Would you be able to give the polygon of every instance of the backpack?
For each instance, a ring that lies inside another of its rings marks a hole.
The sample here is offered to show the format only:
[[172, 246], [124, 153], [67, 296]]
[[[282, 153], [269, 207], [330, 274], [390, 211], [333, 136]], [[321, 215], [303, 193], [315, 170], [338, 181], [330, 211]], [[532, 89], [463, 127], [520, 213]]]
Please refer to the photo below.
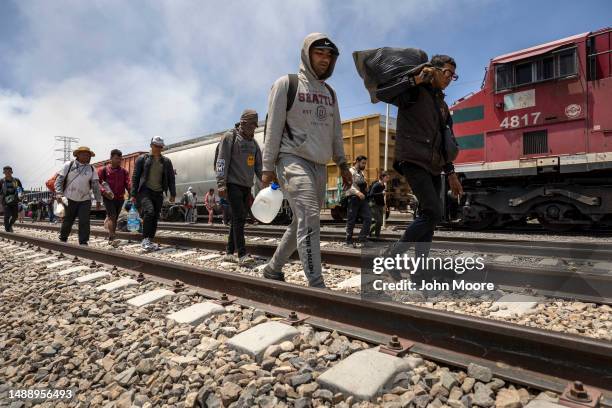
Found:
[[[286, 110], [287, 112], [292, 108], [298, 88], [298, 74], [288, 74], [289, 86], [287, 92], [287, 101]], [[336, 96], [334, 91], [328, 83], [324, 83], [325, 87], [327, 88], [331, 95], [332, 99], [332, 105], [336, 100]], [[293, 136], [289, 127], [285, 121], [285, 129], [290, 140], [293, 140]], [[268, 114], [266, 114], [265, 122], [264, 127], [264, 141], [265, 141], [267, 130]]]
[[6, 205], [10, 205], [16, 202], [18, 203], [19, 197], [19, 188], [20, 182], [17, 178], [13, 178], [12, 183], [8, 182], [12, 184], [12, 193], [9, 194], [9, 190], [4, 188], [7, 182], [5, 178], [0, 179], [1, 187], [0, 186], [1, 192], [1, 197]]
[[[55, 187], [55, 183], [57, 178], [60, 172], [56, 172], [52, 177], [45, 182], [46, 187], [53, 193], [55, 193], [56, 192]], [[70, 172], [73, 165], [74, 161], [71, 161], [68, 169], [67, 174]], [[64, 183], [63, 187], [65, 191], [65, 189], [67, 177], [64, 178]]]
[[[52, 177], [45, 182], [46, 187], [53, 193], [56, 193], [55, 186], [55, 182], [60, 172], [56, 172]], [[67, 185], [66, 186], [68, 175], [73, 167], [74, 161], [75, 160], [71, 161], [67, 172], [65, 177], [63, 181], [63, 188], [64, 192], [65, 192]], [[92, 172], [95, 172], [94, 166], [90, 165]], [[90, 181], [90, 187], [91, 185], [91, 179]], [[92, 176], [93, 178], [93, 173]]]
[[[218, 143], [216, 147], [214, 159], [213, 164], [213, 169], [216, 173], [217, 171], [217, 161], [220, 147], [221, 141]], [[232, 133], [231, 150], [229, 151], [233, 151], [236, 136], [234, 132], [236, 130], [233, 130]]]

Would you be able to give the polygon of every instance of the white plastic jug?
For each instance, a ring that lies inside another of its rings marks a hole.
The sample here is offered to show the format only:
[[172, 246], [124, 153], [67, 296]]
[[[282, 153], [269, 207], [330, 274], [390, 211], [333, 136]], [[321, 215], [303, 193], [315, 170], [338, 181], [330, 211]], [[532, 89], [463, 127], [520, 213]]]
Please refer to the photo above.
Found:
[[140, 222], [137, 210], [136, 211], [135, 205], [132, 205], [128, 213], [127, 222], [127, 227], [128, 231], [133, 232], [138, 232], [138, 231], [140, 227]]
[[268, 223], [272, 222], [278, 213], [281, 207], [283, 199], [283, 193], [281, 192], [277, 183], [272, 183], [270, 186], [260, 191], [256, 197], [251, 208], [251, 212], [256, 219], [263, 223]]

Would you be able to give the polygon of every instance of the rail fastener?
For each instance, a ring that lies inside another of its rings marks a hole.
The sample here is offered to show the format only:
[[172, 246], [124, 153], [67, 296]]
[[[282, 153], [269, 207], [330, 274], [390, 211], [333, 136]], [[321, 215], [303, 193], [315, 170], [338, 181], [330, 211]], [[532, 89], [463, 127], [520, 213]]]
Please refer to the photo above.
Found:
[[[185, 286], [183, 282], [177, 279], [177, 280], [174, 281], [174, 287], [173, 289], [174, 293], [178, 293], [184, 290], [184, 286]], [[143, 279], [144, 281], [144, 277], [143, 275]]]
[[307, 320], [307, 319], [311, 316], [303, 314], [299, 314], [295, 311], [291, 311], [286, 318], [282, 319], [281, 322], [289, 325], [293, 326], [301, 324]]
[[410, 349], [414, 346], [414, 342], [409, 341], [404, 339], [400, 339], [398, 335], [392, 335], [390, 340], [387, 344], [379, 346], [379, 352], [397, 357], [401, 357], [409, 352]]
[[584, 385], [581, 381], [576, 381], [568, 384], [560, 397], [559, 402], [562, 405], [572, 408], [595, 408], [599, 407], [602, 394], [598, 389]]
[[226, 293], [222, 293], [218, 299], [214, 300], [213, 301], [213, 302], [225, 307], [235, 302], [236, 298], [230, 298]]

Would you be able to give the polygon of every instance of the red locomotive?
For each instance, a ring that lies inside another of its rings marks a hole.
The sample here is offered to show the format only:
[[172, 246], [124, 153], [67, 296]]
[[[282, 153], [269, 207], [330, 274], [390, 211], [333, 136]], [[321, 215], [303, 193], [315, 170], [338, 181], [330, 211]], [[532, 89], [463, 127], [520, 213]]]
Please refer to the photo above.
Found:
[[597, 225], [612, 226], [612, 28], [607, 28], [594, 32], [581, 34], [494, 58], [487, 69], [481, 90], [457, 101], [451, 108], [455, 134], [462, 150], [456, 162], [456, 170], [463, 181], [466, 193], [461, 203], [449, 198], [447, 204], [447, 216], [463, 225], [477, 229], [520, 223], [536, 218], [545, 228], [557, 231], [568, 230], [578, 226], [589, 227]]

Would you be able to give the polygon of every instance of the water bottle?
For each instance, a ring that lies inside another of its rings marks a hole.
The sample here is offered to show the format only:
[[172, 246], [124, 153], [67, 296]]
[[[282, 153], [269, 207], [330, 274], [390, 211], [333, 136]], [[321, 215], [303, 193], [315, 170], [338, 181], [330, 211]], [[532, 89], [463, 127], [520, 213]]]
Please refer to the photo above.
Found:
[[127, 221], [127, 225], [128, 231], [133, 232], [138, 232], [138, 231], [140, 227], [140, 222], [139, 218], [138, 213], [134, 205], [132, 205], [128, 213]]
[[268, 223], [272, 222], [278, 213], [281, 207], [283, 199], [283, 193], [281, 192], [277, 183], [272, 183], [270, 186], [260, 191], [256, 197], [251, 208], [251, 212], [256, 219], [263, 223]]

